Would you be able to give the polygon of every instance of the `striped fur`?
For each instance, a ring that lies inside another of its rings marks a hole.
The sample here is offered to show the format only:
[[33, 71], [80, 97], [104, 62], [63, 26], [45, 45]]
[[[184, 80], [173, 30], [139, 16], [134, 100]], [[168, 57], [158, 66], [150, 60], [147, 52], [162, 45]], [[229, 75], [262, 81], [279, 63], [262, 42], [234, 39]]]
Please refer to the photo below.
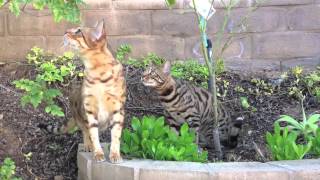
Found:
[[[122, 161], [120, 153], [120, 139], [122, 130], [124, 123], [124, 106], [126, 98], [126, 91], [124, 74], [122, 64], [116, 61], [106, 46], [106, 34], [104, 28], [104, 22], [101, 20], [95, 28], [77, 28], [67, 30], [64, 36], [64, 41], [66, 45], [69, 45], [79, 50], [80, 56], [85, 66], [84, 72], [85, 76], [81, 88], [75, 88], [70, 97], [71, 109], [74, 121], [82, 131], [86, 151], [93, 151], [94, 159], [97, 161], [104, 161], [105, 157], [99, 139], [99, 131], [111, 127], [111, 142], [109, 158], [112, 163], [118, 163]], [[63, 132], [67, 132], [67, 126], [63, 126], [58, 131]]]
[[[197, 141], [201, 147], [213, 147], [213, 121], [212, 94], [203, 88], [197, 87], [182, 81], [173, 79], [170, 74], [170, 63], [168, 60], [162, 69], [159, 69], [152, 65], [145, 70], [142, 79], [144, 85], [150, 87], [155, 90], [158, 95], [161, 102], [165, 109], [165, 115], [169, 125], [179, 130], [183, 123], [187, 122], [190, 127], [195, 129], [197, 133]], [[240, 118], [233, 120], [231, 118], [228, 110], [219, 102], [218, 107], [219, 135], [222, 145], [233, 148], [237, 145], [237, 141], [242, 124], [242, 119]]]

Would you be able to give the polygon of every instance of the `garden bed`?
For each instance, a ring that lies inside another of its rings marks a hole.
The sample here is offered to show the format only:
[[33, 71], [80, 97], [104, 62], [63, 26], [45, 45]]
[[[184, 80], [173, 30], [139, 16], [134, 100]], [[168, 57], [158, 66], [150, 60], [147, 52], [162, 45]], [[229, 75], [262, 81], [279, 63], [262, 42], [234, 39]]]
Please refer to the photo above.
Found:
[[[24, 77], [29, 77], [32, 73], [28, 65], [11, 65], [7, 64], [0, 67], [0, 97], [1, 101], [0, 108], [0, 147], [0, 162], [7, 156], [12, 157], [15, 161], [17, 165], [17, 175], [25, 179], [51, 179], [55, 176], [62, 176], [66, 179], [75, 179], [77, 176], [77, 153], [78, 145], [82, 140], [79, 132], [69, 135], [53, 135], [41, 130], [37, 127], [39, 123], [54, 123], [64, 121], [64, 118], [52, 117], [45, 113], [30, 107], [22, 108], [20, 104], [21, 93], [15, 89], [11, 82], [16, 79]], [[300, 117], [300, 108], [299, 101], [288, 95], [287, 84], [283, 84], [279, 87], [275, 87], [275, 91], [268, 95], [264, 94], [264, 90], [256, 84], [252, 83], [252, 77], [247, 75], [242, 75], [231, 73], [223, 73], [219, 81], [219, 85], [221, 92], [226, 89], [226, 96], [221, 99], [230, 107], [234, 117], [243, 116], [245, 121], [244, 127], [239, 142], [238, 147], [232, 151], [226, 152], [225, 161], [239, 161], [243, 162], [254, 161], [269, 161], [270, 157], [266, 150], [265, 139], [265, 135], [266, 131], [272, 131], [273, 127], [273, 122], [282, 114], [288, 114], [296, 117]], [[162, 115], [162, 108], [157, 100], [150, 90], [144, 87], [140, 81], [140, 77], [142, 70], [128, 67], [126, 72], [128, 91], [128, 97], [126, 107], [126, 126], [129, 126], [129, 121], [133, 116], [152, 115]], [[312, 113], [319, 111], [319, 105], [315, 99], [308, 96], [306, 99], [306, 111]], [[254, 111], [244, 109], [240, 104], [240, 97], [246, 96], [251, 107], [254, 107]], [[69, 107], [66, 99], [61, 98], [59, 102], [67, 113], [67, 117], [69, 117]], [[101, 134], [101, 141], [110, 142], [109, 132]], [[248, 88], [253, 89], [259, 89], [260, 94], [249, 92]], [[269, 79], [261, 75], [265, 82], [273, 82], [275, 79]], [[223, 79], [229, 82], [228, 88], [224, 88], [223, 83]], [[241, 87], [245, 90], [241, 92], [235, 90], [237, 86]], [[290, 173], [284, 177], [291, 177], [292, 173]], [[209, 149], [209, 157], [213, 156]], [[83, 157], [86, 156], [84, 152]]]

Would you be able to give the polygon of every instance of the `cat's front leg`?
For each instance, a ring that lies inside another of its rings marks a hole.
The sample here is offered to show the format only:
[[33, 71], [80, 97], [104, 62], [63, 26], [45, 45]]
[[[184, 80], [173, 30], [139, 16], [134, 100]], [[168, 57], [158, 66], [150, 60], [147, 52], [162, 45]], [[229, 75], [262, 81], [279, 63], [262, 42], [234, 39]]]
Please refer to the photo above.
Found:
[[100, 143], [99, 138], [98, 121], [93, 117], [95, 116], [89, 115], [88, 117], [89, 123], [88, 127], [89, 126], [88, 130], [89, 134], [89, 140], [91, 141], [93, 152], [94, 159], [98, 162], [102, 162], [105, 161], [105, 158], [103, 150]]
[[87, 152], [91, 152], [93, 151], [92, 142], [91, 142], [88, 130], [82, 130], [83, 137], [84, 143], [84, 151]]
[[112, 164], [113, 163], [120, 163], [123, 161], [121, 156], [120, 153], [120, 141], [122, 130], [124, 123], [124, 111], [122, 110], [123, 111], [116, 112], [113, 116], [112, 122], [113, 126], [111, 130], [111, 144], [109, 158]]

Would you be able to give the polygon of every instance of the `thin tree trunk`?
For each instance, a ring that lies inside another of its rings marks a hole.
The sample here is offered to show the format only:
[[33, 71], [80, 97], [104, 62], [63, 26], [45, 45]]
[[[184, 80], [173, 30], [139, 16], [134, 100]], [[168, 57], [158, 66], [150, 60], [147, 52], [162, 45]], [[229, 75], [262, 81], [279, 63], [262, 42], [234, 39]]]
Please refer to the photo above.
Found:
[[212, 95], [214, 119], [213, 124], [214, 129], [213, 130], [214, 147], [217, 154], [218, 159], [221, 160], [222, 158], [222, 153], [219, 135], [219, 132], [218, 127], [219, 129], [218, 118], [217, 99], [216, 78], [214, 65], [213, 58], [209, 57], [206, 45], [204, 40], [206, 37], [206, 28], [202, 29], [200, 26], [201, 16], [197, 13], [197, 9], [195, 4], [195, 0], [193, 0], [194, 9], [196, 14], [197, 14], [199, 27], [201, 35], [202, 52], [204, 56], [205, 61], [209, 71], [209, 81], [212, 82], [208, 84], [208, 86], [210, 85], [209, 89]]
[[[215, 72], [214, 63], [213, 59], [209, 58], [207, 48], [202, 40], [202, 50], [207, 66], [209, 70], [209, 81], [212, 82], [208, 84], [208, 88], [212, 95], [213, 109], [214, 118], [213, 125], [214, 128], [212, 132], [213, 134], [214, 147], [217, 154], [217, 157], [220, 161], [222, 158], [222, 153], [220, 141], [219, 132], [218, 113], [217, 91], [216, 83], [216, 79]], [[203, 33], [202, 36], [204, 35]]]

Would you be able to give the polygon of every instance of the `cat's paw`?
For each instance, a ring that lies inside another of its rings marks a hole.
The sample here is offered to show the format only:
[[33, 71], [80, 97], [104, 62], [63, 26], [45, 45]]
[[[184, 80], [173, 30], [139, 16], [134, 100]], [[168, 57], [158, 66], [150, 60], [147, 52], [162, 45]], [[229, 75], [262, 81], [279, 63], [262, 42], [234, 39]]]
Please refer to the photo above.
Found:
[[111, 163], [116, 164], [124, 162], [123, 161], [122, 157], [121, 157], [120, 153], [112, 152], [110, 152], [109, 157]]
[[91, 145], [84, 145], [83, 151], [86, 152], [92, 152], [92, 148]]
[[101, 162], [105, 161], [105, 157], [103, 152], [102, 149], [101, 150], [94, 152], [94, 158], [96, 162]]

